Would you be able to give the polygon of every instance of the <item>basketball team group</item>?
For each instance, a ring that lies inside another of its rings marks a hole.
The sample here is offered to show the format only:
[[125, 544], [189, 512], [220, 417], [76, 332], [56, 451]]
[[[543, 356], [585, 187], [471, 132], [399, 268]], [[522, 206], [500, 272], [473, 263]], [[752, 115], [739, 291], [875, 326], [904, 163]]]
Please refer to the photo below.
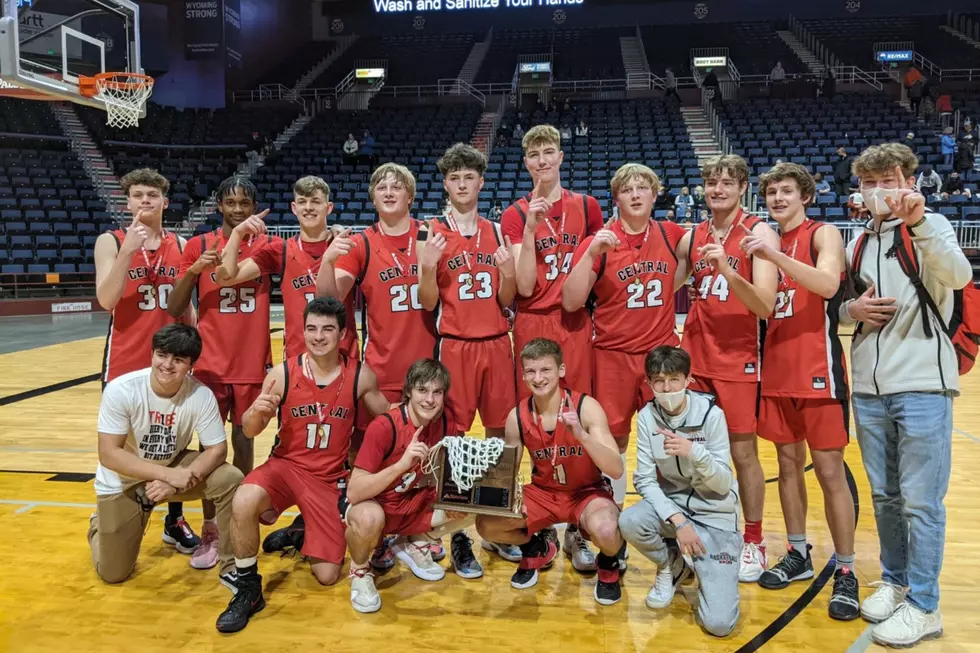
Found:
[[[292, 201], [300, 232], [287, 240], [268, 234], [251, 181], [230, 177], [216, 191], [222, 228], [185, 239], [161, 228], [170, 184], [153, 169], [134, 170], [121, 180], [133, 218], [127, 229], [101, 234], [95, 246], [98, 302], [111, 313], [98, 426], [97, 506], [88, 534], [95, 571], [107, 583], [122, 583], [132, 574], [154, 506], [168, 503], [163, 540], [188, 556], [193, 569], [213, 569], [234, 596], [215, 624], [220, 633], [240, 632], [265, 605], [258, 564], [260, 530], [296, 505], [300, 515], [260, 543], [265, 552], [300, 550], [320, 584], [333, 586], [347, 571], [352, 608], [365, 614], [382, 609], [374, 572], [402, 563], [421, 581], [440, 581], [447, 569], [475, 582], [484, 574], [466, 529], [474, 523], [483, 550], [515, 564], [511, 587], [529, 591], [563, 550], [574, 569], [594, 579], [594, 599], [603, 606], [618, 603], [630, 545], [658, 568], [645, 604], [654, 611], [669, 607], [681, 582], [696, 577], [696, 622], [713, 637], [729, 636], [739, 621], [739, 582], [776, 590], [815, 576], [807, 534], [806, 453], [820, 486], [835, 553], [830, 618], [874, 622], [874, 641], [907, 647], [942, 633], [938, 582], [945, 538], [944, 498], [950, 475], [952, 410], [962, 358], [954, 344], [954, 306], [973, 272], [947, 219], [928, 210], [914, 183], [916, 155], [897, 142], [868, 147], [852, 166], [872, 217], [861, 234], [845, 245], [836, 226], [806, 218], [816, 185], [805, 166], [781, 162], [760, 177], [757, 187], [779, 232], [740, 207], [750, 179], [745, 160], [727, 154], [705, 162], [702, 173], [710, 219], [689, 229], [650, 217], [662, 184], [652, 169], [632, 162], [618, 168], [610, 183], [619, 217], [606, 221], [596, 199], [561, 188], [561, 134], [551, 125], [538, 125], [523, 136], [524, 161], [534, 189], [506, 209], [498, 225], [477, 214], [487, 159], [469, 144], [452, 145], [437, 163], [451, 204], [444, 215], [423, 221], [411, 217], [417, 182], [407, 167], [387, 162], [373, 172], [368, 190], [380, 220], [359, 233], [326, 224], [333, 208], [329, 185], [314, 175], [296, 181]], [[440, 509], [430, 468], [435, 448], [471, 429], [478, 411], [486, 434], [530, 456], [531, 477], [513, 514], [477, 514]], [[854, 570], [855, 508], [844, 465], [851, 409], [877, 520], [882, 581], [862, 602]], [[773, 443], [778, 458], [778, 492], [787, 535], [785, 554], [771, 565], [762, 526], [766, 485], [757, 438]], [[270, 293], [278, 276], [285, 318], [283, 363], [273, 366], [270, 343]], [[637, 420], [633, 484], [639, 499], [627, 508], [626, 454], [634, 416]], [[272, 455], [254, 468], [253, 440], [276, 420]], [[183, 517], [184, 501], [203, 501], [204, 520], [198, 536]], [[690, 305], [680, 340], [675, 315], [675, 294], [686, 287]], [[838, 325], [853, 325], [850, 385]], [[358, 295], [364, 323], [359, 341], [353, 312]], [[225, 420], [232, 424], [230, 465]]]

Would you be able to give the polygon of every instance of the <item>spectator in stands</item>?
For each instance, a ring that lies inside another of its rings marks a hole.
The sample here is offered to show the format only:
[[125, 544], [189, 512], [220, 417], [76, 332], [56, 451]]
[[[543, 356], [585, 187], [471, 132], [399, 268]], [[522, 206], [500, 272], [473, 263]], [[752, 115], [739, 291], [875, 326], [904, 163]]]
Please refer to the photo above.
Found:
[[831, 100], [836, 96], [836, 79], [832, 68], [828, 67], [822, 83], [822, 92], [823, 96]]
[[942, 179], [931, 166], [924, 166], [917, 181], [917, 186], [919, 190], [924, 196], [928, 196], [938, 191], [942, 184]]
[[955, 138], [953, 135], [953, 129], [951, 126], [947, 126], [943, 131], [941, 138], [941, 152], [944, 157], [944, 161], [946, 165], [952, 166], [954, 162], [954, 157], [957, 146]]
[[513, 138], [519, 140], [523, 138], [524, 134], [524, 130], [520, 122], [516, 122], [513, 132]]
[[266, 146], [266, 139], [259, 131], [253, 131], [248, 144], [247, 158], [251, 161], [259, 158], [263, 153]]
[[500, 199], [495, 199], [494, 204], [490, 211], [489, 210], [488, 219], [495, 222], [499, 222], [501, 218], [503, 211], [502, 203]]
[[958, 146], [957, 152], [954, 163], [954, 169], [963, 173], [971, 171], [974, 167], [976, 141], [972, 133], [967, 133], [962, 136]]
[[375, 150], [375, 139], [366, 128], [363, 133], [361, 144], [360, 154], [365, 163], [372, 165], [375, 165], [376, 161]]
[[567, 125], [563, 125], [560, 130], [560, 134], [563, 142], [570, 142], [572, 139], [572, 131], [571, 127]]
[[[973, 268], [958, 243], [956, 233], [945, 216], [927, 211], [923, 197], [914, 190], [915, 155], [902, 144], [888, 143], [867, 148], [853, 164], [863, 196], [874, 218], [868, 230], [848, 243], [846, 260], [854, 293], [838, 310], [841, 325], [856, 325], [851, 345], [854, 420], [863, 463], [870, 485], [879, 542], [882, 581], [876, 592], [861, 603], [861, 614], [875, 625], [870, 636], [877, 643], [893, 647], [909, 647], [942, 634], [939, 580], [943, 562], [947, 519], [944, 499], [950, 480], [954, 397], [959, 396], [958, 354], [945, 328], [954, 314], [954, 293], [972, 282]], [[918, 259], [917, 274], [913, 282], [896, 250]]]
[[348, 133], [348, 137], [343, 146], [344, 159], [348, 162], [352, 162], [356, 157], [359, 147], [359, 143], [354, 137], [352, 133]]
[[688, 187], [685, 185], [675, 199], [674, 205], [678, 214], [683, 214], [686, 209], [694, 206], [694, 199], [691, 195]]
[[843, 197], [849, 194], [850, 190], [852, 157], [848, 155], [847, 151], [844, 147], [840, 147], [837, 152], [838, 161], [835, 165], [834, 174], [837, 196]]
[[919, 109], [924, 95], [925, 85], [924, 79], [920, 78], [911, 85], [908, 89], [908, 97], [912, 113], [917, 116], [919, 115]]
[[665, 221], [676, 222], [676, 215], [674, 210], [672, 209], [668, 209], [665, 217]]
[[693, 197], [693, 206], [696, 211], [699, 211], [706, 208], [706, 204], [703, 186], [699, 185], [695, 187]]
[[856, 221], [865, 221], [868, 217], [868, 211], [864, 204], [863, 197], [860, 192], [855, 192], [850, 195], [847, 205], [849, 211], [851, 220]]
[[584, 137], [588, 135], [589, 131], [588, 127], [585, 123], [584, 120], [580, 120], [575, 132], [577, 137]]
[[942, 196], [943, 200], [949, 200], [951, 195], [963, 195], [965, 190], [968, 193], [965, 188], [963, 179], [955, 169], [946, 180], [942, 187]]
[[711, 97], [716, 98], [720, 101], [722, 100], [720, 90], [720, 84], [717, 75], [714, 70], [709, 68], [703, 80], [701, 85], [703, 89], [711, 89], [713, 93]]
[[685, 211], [684, 216], [684, 223], [689, 224], [693, 224], [695, 221], [695, 213], [692, 206], [688, 206]]
[[677, 100], [678, 103], [681, 103], [681, 99], [677, 91], [677, 81], [674, 73], [671, 67], [667, 67], [665, 73], [665, 92], [664, 99], [672, 97]]
[[815, 189], [818, 194], [829, 194], [831, 190], [830, 184], [824, 179], [822, 173], [818, 172], [814, 174]]
[[786, 74], [784, 69], [781, 63], [781, 61], [777, 61], [770, 74], [770, 80], [773, 84], [780, 83], [784, 82], [786, 78]]

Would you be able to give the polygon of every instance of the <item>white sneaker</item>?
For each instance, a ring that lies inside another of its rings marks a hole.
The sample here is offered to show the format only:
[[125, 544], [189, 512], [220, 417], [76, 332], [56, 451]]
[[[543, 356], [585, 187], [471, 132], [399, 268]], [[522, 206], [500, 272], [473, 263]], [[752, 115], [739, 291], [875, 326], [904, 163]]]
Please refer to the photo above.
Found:
[[437, 581], [443, 579], [446, 571], [437, 563], [433, 561], [429, 542], [423, 541], [418, 543], [407, 540], [399, 540], [392, 544], [391, 549], [397, 559], [408, 566], [416, 577], [429, 581]]
[[739, 572], [739, 582], [756, 583], [768, 567], [767, 560], [767, 548], [765, 540], [760, 544], [744, 542], [740, 561]]
[[482, 548], [488, 552], [495, 553], [508, 562], [519, 563], [523, 557], [520, 549], [517, 545], [509, 544], [496, 543], [483, 539], [481, 545]]
[[691, 568], [686, 564], [685, 559], [671, 550], [667, 563], [659, 569], [654, 585], [646, 595], [646, 605], [652, 609], [663, 609], [668, 607], [671, 603], [677, 588], [688, 576], [691, 572]]
[[587, 572], [596, 571], [597, 568], [595, 556], [582, 536], [580, 530], [576, 528], [566, 528], [564, 536], [564, 553], [571, 561], [573, 568], [580, 572]]
[[891, 617], [898, 607], [904, 603], [906, 592], [905, 588], [882, 581], [877, 582], [878, 588], [874, 593], [863, 601], [861, 605], [861, 615], [866, 621], [876, 624], [884, 621]]
[[381, 607], [381, 600], [374, 583], [374, 575], [370, 566], [356, 570], [353, 566], [350, 568], [351, 590], [350, 600], [353, 608], [357, 611], [363, 613], [370, 613], [377, 612]]
[[938, 609], [932, 613], [926, 613], [906, 601], [901, 603], [890, 617], [872, 629], [872, 640], [886, 646], [906, 648], [913, 646], [921, 641], [940, 637], [943, 631], [942, 616]]

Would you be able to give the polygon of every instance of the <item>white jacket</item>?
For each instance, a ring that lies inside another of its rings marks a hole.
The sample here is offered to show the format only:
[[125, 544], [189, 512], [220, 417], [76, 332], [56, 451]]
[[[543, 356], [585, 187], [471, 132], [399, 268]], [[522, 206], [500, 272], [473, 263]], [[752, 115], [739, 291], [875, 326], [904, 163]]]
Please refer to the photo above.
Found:
[[[912, 229], [912, 242], [923, 284], [935, 302], [943, 318], [942, 324], [926, 306], [921, 306], [913, 285], [900, 266], [894, 250], [896, 230], [904, 223], [896, 217], [876, 223], [873, 219], [866, 224], [867, 241], [858, 270], [851, 269], [857, 237], [847, 245], [846, 252], [848, 270], [859, 294], [874, 283], [876, 297], [894, 298], [897, 312], [881, 329], [863, 322], [853, 336], [851, 348], [852, 392], [859, 394], [884, 395], [906, 392], [959, 392], [958, 369], [955, 351], [945, 330], [953, 311], [953, 292], [972, 282], [972, 267], [959, 245], [955, 231], [943, 215], [927, 212], [924, 223]], [[841, 324], [856, 324], [848, 310], [852, 300], [842, 303], [839, 314]], [[922, 311], [926, 312], [933, 329], [933, 338], [926, 338], [922, 320]]]

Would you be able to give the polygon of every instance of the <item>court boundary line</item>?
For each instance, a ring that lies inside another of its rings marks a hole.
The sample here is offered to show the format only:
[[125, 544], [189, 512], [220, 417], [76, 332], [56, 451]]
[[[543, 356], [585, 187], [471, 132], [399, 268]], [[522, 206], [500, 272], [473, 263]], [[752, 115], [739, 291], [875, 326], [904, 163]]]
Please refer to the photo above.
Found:
[[0, 397], [0, 406], [4, 406], [26, 400], [49, 394], [99, 380], [102, 376], [100, 372], [36, 388], [11, 395]]

